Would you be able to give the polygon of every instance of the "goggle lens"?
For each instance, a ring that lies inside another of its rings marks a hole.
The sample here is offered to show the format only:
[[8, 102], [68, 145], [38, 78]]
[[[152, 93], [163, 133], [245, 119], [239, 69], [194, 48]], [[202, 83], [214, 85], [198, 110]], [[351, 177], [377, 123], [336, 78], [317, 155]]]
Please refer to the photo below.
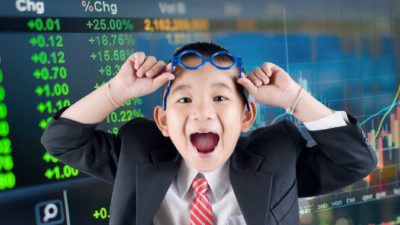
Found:
[[201, 65], [202, 65], [202, 57], [195, 53], [190, 53], [190, 52], [183, 55], [182, 54], [181, 62], [184, 66], [191, 67], [197, 67]]
[[211, 59], [214, 64], [222, 68], [223, 68], [227, 69], [232, 67], [233, 66], [235, 62], [233, 57], [232, 56], [232, 55], [225, 53], [221, 53], [216, 55]]
[[[221, 53], [221, 54], [214, 55], [210, 60], [215, 66], [220, 67], [220, 69], [227, 69], [231, 68], [234, 64], [235, 62], [233, 56], [229, 54], [225, 53]], [[196, 53], [189, 52], [187, 53], [182, 55], [181, 58], [181, 63], [182, 63], [184, 67], [191, 68], [195, 68], [200, 66], [204, 64], [203, 59], [200, 55], [196, 54]]]

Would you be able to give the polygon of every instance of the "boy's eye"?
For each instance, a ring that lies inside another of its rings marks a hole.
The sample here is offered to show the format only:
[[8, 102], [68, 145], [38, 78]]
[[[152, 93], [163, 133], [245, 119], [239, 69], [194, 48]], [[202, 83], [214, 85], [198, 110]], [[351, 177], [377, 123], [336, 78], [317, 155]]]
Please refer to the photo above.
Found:
[[[184, 103], [184, 102], [182, 102], [181, 100], [185, 99], [184, 100], [190, 100], [190, 98], [187, 97], [185, 97], [178, 100], [178, 102], [180, 102], [180, 103]], [[186, 101], [185, 102], [186, 102]]]
[[[179, 98], [178, 102], [183, 103], [187, 102], [191, 102], [191, 99], [187, 97], [184, 97], [180, 99]], [[227, 99], [227, 98], [222, 96], [218, 96], [214, 98], [214, 100], [221, 101], [223, 101]]]
[[215, 98], [215, 99], [219, 99], [226, 100], [227, 98], [222, 96], [218, 96], [216, 97]]

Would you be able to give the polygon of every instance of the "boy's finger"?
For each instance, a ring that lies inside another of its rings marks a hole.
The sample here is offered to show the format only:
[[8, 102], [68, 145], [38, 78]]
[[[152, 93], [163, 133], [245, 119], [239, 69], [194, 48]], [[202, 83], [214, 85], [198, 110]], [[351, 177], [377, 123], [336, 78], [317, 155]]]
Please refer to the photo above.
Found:
[[269, 78], [272, 74], [281, 69], [280, 67], [274, 64], [269, 62], [265, 62], [262, 66], [263, 71], [267, 74], [267, 75]]
[[245, 89], [249, 91], [249, 93], [253, 95], [253, 96], [257, 96], [258, 89], [254, 84], [254, 83], [247, 78], [246, 77], [242, 77], [237, 80], [237, 82], [243, 86], [244, 86]]
[[147, 72], [145, 72], [145, 75], [148, 77], [152, 77], [158, 74], [165, 69], [165, 62], [164, 62], [161, 60], [157, 61]]
[[171, 72], [172, 70], [172, 63], [171, 62], [167, 64], [166, 69], [167, 72]]
[[268, 62], [264, 62], [266, 63], [263, 63], [262, 68], [261, 66], [262, 70], [266, 73], [266, 75], [270, 77], [272, 74], [272, 66], [273, 68], [274, 64]]
[[262, 85], [262, 81], [257, 78], [257, 76], [255, 76], [253, 72], [250, 72], [247, 78], [253, 82], [256, 86], [260, 87]]
[[131, 54], [128, 58], [128, 62], [124, 62], [126, 63], [130, 63], [128, 64], [132, 67], [130, 68], [135, 68], [135, 62], [136, 60], [134, 54]]
[[166, 72], [154, 78], [152, 84], [152, 88], [150, 88], [154, 91], [158, 89], [160, 87], [166, 82], [175, 78], [175, 77], [172, 73]]
[[153, 56], [147, 56], [145, 59], [144, 63], [141, 66], [137, 71], [137, 75], [138, 77], [142, 77], [146, 71], [147, 72], [157, 61], [156, 58]]
[[138, 70], [142, 64], [145, 58], [145, 53], [143, 52], [135, 52], [133, 55], [135, 59], [135, 70]]
[[264, 71], [262, 70], [258, 67], [257, 66], [254, 70], [254, 74], [256, 75], [258, 79], [262, 80], [265, 83], [263, 84], [268, 84], [269, 80], [268, 82], [268, 78]]

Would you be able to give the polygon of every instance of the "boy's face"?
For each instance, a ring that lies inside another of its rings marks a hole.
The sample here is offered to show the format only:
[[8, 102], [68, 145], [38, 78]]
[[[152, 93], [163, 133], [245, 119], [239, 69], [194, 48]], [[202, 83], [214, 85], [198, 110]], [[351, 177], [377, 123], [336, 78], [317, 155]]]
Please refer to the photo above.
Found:
[[[237, 67], [227, 70], [219, 70], [208, 62], [203, 67], [197, 70], [186, 70], [176, 66], [174, 73], [175, 78], [171, 86], [169, 94], [167, 98], [167, 106], [164, 112], [161, 106], [156, 106], [154, 113], [154, 119], [163, 135], [170, 138], [182, 157], [193, 167], [199, 171], [204, 172], [209, 172], [223, 165], [229, 158], [233, 152], [241, 132], [246, 132], [250, 128], [254, 121], [256, 114], [256, 107], [254, 102], [249, 101], [251, 112], [247, 111], [237, 87], [238, 69]], [[196, 60], [194, 57], [185, 60]]]

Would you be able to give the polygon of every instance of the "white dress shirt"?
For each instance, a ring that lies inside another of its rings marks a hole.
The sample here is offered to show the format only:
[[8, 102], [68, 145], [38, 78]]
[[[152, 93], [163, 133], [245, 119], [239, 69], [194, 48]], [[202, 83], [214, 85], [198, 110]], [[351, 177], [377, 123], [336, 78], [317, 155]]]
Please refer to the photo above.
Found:
[[[190, 225], [190, 206], [195, 195], [194, 191], [191, 187], [192, 181], [199, 172], [184, 161], [182, 160], [176, 177], [170, 186], [153, 220], [154, 225]], [[201, 173], [207, 180], [209, 187], [208, 194], [212, 207], [212, 211], [214, 215], [214, 225], [244, 225], [246, 224], [229, 179], [229, 159], [227, 162], [220, 167], [210, 172], [205, 173]], [[332, 114], [317, 120], [303, 123], [308, 130], [312, 131], [344, 126], [350, 122], [345, 111], [337, 111]]]

